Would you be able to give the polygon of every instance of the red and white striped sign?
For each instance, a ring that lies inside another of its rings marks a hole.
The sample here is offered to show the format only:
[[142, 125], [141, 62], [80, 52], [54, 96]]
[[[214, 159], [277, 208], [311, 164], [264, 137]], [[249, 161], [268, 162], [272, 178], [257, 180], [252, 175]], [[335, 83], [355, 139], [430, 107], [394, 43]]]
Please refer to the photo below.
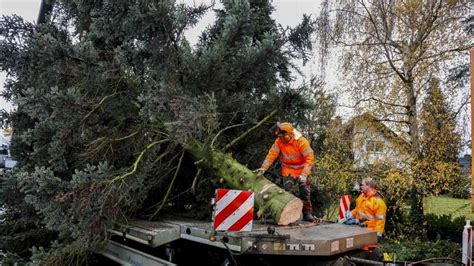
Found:
[[214, 216], [214, 230], [219, 231], [227, 230], [228, 231], [251, 231], [252, 229], [254, 209], [254, 195], [253, 191], [247, 191], [224, 189], [216, 189], [216, 198]]
[[339, 213], [339, 220], [342, 220], [344, 217], [345, 213], [349, 210], [350, 206], [351, 195], [343, 195], [340, 200]]

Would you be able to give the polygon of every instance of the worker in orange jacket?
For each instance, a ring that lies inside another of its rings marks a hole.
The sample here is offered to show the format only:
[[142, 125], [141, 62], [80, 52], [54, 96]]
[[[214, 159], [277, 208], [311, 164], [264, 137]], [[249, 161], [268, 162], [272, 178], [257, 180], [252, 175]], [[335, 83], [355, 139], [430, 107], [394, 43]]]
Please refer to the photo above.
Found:
[[312, 205], [310, 199], [310, 178], [311, 170], [314, 164], [314, 153], [308, 140], [302, 136], [301, 132], [293, 128], [292, 124], [285, 122], [283, 123], [277, 123], [271, 130], [277, 137], [273, 145], [270, 149], [264, 161], [261, 166], [257, 171], [257, 175], [263, 175], [278, 157], [281, 156], [282, 172], [283, 179], [281, 183], [286, 190], [290, 191], [297, 186], [299, 191], [299, 196], [303, 201], [303, 220], [312, 222], [314, 218], [312, 215]]
[[[384, 232], [386, 217], [387, 207], [382, 197], [376, 189], [376, 185], [375, 181], [371, 178], [364, 178], [361, 183], [361, 189], [362, 193], [356, 200], [356, 207], [352, 211], [348, 211], [345, 216], [346, 220], [345, 224], [360, 224], [365, 226], [369, 229], [376, 231], [379, 241], [382, 237]], [[376, 244], [372, 246], [368, 246], [368, 248], [372, 248], [377, 246]]]

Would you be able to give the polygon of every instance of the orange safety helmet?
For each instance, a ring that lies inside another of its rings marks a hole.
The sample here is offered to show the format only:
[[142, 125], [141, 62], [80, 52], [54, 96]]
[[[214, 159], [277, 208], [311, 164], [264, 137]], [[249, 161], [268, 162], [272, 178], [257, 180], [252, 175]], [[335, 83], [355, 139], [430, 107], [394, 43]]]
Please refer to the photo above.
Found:
[[285, 122], [279, 123], [281, 122], [277, 122], [270, 130], [274, 135], [277, 135], [283, 133], [292, 133], [293, 131], [293, 127], [291, 123]]
[[280, 131], [283, 133], [291, 133], [293, 132], [293, 128], [292, 124], [287, 122], [282, 122], [284, 123], [279, 123], [278, 128], [279, 126]]

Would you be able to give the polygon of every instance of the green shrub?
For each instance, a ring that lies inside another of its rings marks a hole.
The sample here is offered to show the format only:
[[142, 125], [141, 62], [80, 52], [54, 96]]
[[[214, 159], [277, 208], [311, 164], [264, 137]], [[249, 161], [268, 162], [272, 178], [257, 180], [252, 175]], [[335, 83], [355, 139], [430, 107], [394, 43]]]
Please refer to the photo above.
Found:
[[338, 207], [336, 208], [334, 207], [339, 205], [339, 199], [336, 195], [341, 193], [335, 189], [325, 189], [318, 187], [313, 186], [311, 189], [311, 200], [314, 214], [318, 217], [332, 218], [337, 217], [338, 213]]
[[36, 245], [41, 246], [49, 246], [50, 242], [58, 236], [57, 232], [46, 229], [34, 222], [22, 220], [12, 223], [6, 223], [0, 224], [0, 249], [7, 253], [16, 254], [23, 258], [28, 258], [31, 254], [31, 248]]
[[465, 199], [470, 198], [470, 193], [469, 189], [471, 184], [470, 185], [471, 180], [466, 178], [462, 178], [459, 182], [456, 182], [452, 184], [449, 190], [448, 196], [455, 198], [460, 198]]
[[386, 242], [382, 243], [382, 247], [385, 253], [389, 254], [390, 258], [397, 261], [406, 261], [413, 262], [427, 259], [434, 258], [446, 257], [454, 259], [461, 259], [461, 245], [447, 240], [440, 240], [435, 242], [427, 241], [423, 242], [419, 241], [406, 241], [398, 242]]
[[462, 234], [465, 223], [466, 218], [463, 216], [454, 218], [450, 215], [442, 214], [444, 215], [428, 214], [425, 215], [427, 238], [432, 241], [440, 239], [445, 240], [449, 240], [458, 243], [462, 243]]
[[10, 266], [19, 265], [25, 265], [27, 264], [26, 260], [22, 258], [16, 254], [12, 253], [10, 253], [2, 254], [0, 251], [0, 265]]

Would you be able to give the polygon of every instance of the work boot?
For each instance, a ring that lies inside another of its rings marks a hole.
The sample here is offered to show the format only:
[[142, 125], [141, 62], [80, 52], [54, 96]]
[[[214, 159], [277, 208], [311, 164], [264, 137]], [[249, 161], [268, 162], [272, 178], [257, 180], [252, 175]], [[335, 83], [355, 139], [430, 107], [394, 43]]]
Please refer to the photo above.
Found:
[[314, 222], [315, 218], [314, 217], [311, 213], [304, 213], [303, 216], [303, 220], [307, 222]]

